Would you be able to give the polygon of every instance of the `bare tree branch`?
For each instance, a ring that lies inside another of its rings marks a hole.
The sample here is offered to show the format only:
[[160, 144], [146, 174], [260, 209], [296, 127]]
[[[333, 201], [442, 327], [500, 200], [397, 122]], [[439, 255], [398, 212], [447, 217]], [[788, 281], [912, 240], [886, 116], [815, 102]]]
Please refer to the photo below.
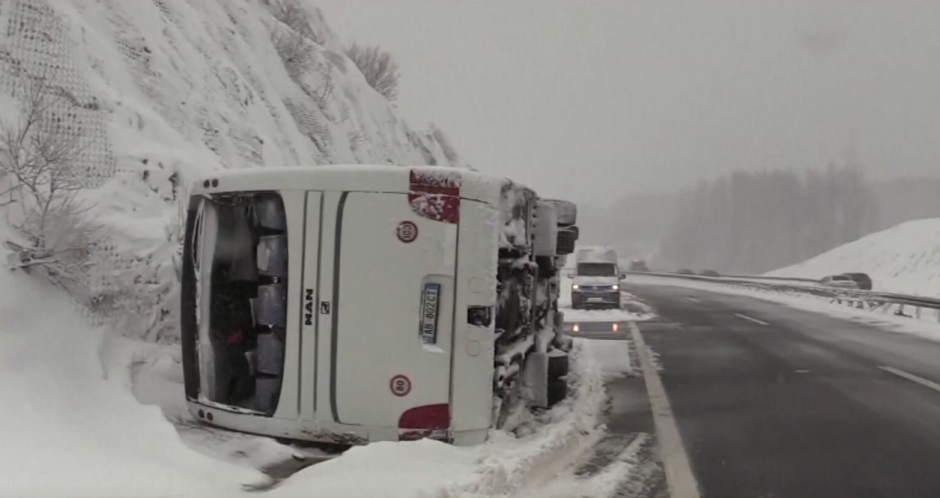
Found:
[[60, 282], [86, 264], [89, 249], [102, 235], [93, 225], [88, 213], [94, 206], [81, 197], [84, 186], [82, 175], [75, 164], [88, 144], [84, 137], [70, 127], [75, 106], [68, 93], [54, 84], [55, 73], [51, 71], [38, 75], [21, 75], [22, 83], [14, 92], [21, 104], [21, 113], [14, 124], [0, 122], [0, 180], [7, 182], [1, 194], [10, 197], [0, 203], [5, 208], [8, 221], [17, 233], [30, 242], [16, 251], [18, 263], [14, 267], [26, 269], [35, 266], [45, 266], [46, 274]]
[[315, 32], [312, 26], [309, 11], [297, 0], [277, 0], [273, 6], [274, 11], [273, 15], [279, 21], [301, 36], [317, 44], [322, 45], [324, 40]]
[[441, 148], [445, 157], [452, 165], [456, 164], [459, 159], [459, 155], [444, 132], [437, 125], [433, 124], [431, 126], [431, 135]]
[[292, 77], [296, 77], [311, 70], [316, 57], [316, 47], [306, 38], [297, 32], [289, 28], [279, 27], [272, 34], [272, 40], [278, 53], [289, 73]]
[[400, 77], [399, 66], [390, 53], [382, 50], [379, 46], [361, 46], [355, 43], [345, 49], [346, 54], [356, 65], [364, 76], [368, 84], [380, 94], [384, 96], [388, 101], [393, 102], [397, 99], [398, 85]]

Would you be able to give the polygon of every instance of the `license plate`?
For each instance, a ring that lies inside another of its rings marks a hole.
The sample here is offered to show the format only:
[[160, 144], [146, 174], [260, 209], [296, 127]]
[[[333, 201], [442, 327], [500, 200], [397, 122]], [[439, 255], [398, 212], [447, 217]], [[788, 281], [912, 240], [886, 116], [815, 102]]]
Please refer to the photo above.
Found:
[[421, 297], [421, 317], [419, 323], [419, 333], [423, 344], [433, 345], [437, 343], [438, 321], [440, 302], [441, 284], [428, 282], [424, 284]]
[[602, 302], [604, 301], [603, 298], [597, 297], [593, 298], [589, 298], [588, 301], [589, 302]]

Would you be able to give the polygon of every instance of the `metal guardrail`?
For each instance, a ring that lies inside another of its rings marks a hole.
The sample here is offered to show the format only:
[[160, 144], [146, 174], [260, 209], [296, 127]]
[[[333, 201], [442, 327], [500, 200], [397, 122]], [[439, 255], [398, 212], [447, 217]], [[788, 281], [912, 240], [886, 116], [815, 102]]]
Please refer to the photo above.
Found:
[[[835, 288], [818, 285], [814, 286], [781, 283], [780, 280], [799, 281], [804, 281], [808, 283], [818, 283], [810, 279], [795, 279], [779, 277], [728, 276], [716, 277], [673, 273], [651, 272], [628, 272], [628, 275], [640, 275], [708, 282], [740, 287], [747, 287], [759, 290], [808, 294], [830, 299], [836, 302], [844, 302], [855, 307], [871, 309], [875, 309], [890, 305], [897, 305], [901, 308], [895, 314], [903, 316], [908, 316], [903, 313], [903, 306], [910, 306], [914, 308], [918, 318], [922, 308], [940, 310], [940, 299], [927, 297], [887, 292]], [[938, 321], [940, 321], [940, 312], [938, 312]]]
[[733, 275], [729, 274], [724, 276], [734, 278], [740, 278], [756, 280], [779, 281], [797, 281], [811, 283], [818, 283], [818, 280], [809, 278], [797, 277], [785, 277], [763, 276], [737, 275]]

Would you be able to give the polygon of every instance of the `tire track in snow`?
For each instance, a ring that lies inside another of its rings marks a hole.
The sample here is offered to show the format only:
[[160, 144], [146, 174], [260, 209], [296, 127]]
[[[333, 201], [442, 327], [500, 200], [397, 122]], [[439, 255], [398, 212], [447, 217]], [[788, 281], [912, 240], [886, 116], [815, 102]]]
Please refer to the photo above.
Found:
[[577, 339], [573, 348], [569, 385], [573, 388], [573, 395], [542, 416], [548, 423], [539, 427], [533, 435], [520, 438], [515, 441], [493, 441], [485, 444], [493, 446], [493, 452], [483, 459], [475, 475], [463, 483], [458, 483], [441, 490], [434, 495], [442, 498], [512, 496], [523, 496], [531, 490], [541, 488], [544, 483], [584, 462], [605, 433], [601, 420], [607, 398], [600, 366], [591, 351], [591, 342]]
[[589, 458], [571, 473], [563, 474], [540, 486], [515, 495], [525, 498], [668, 498], [663, 470], [655, 459], [655, 440], [649, 433], [626, 434], [609, 434], [599, 441]]
[[[625, 433], [608, 431], [606, 426], [601, 426], [599, 439], [596, 434], [590, 438], [594, 443], [583, 453], [568, 455], [568, 464], [563, 469], [524, 489], [519, 489], [489, 496], [506, 496], [536, 498], [668, 498], [664, 471], [656, 451], [656, 439], [654, 435], [641, 432]], [[604, 396], [604, 408], [598, 423], [614, 415], [610, 398], [605, 385]], [[586, 340], [585, 347], [609, 348], [610, 344]], [[636, 359], [635, 345], [628, 341], [630, 346], [628, 356]], [[600, 357], [595, 357], [600, 369]], [[604, 371], [602, 367], [600, 372], [603, 377]]]

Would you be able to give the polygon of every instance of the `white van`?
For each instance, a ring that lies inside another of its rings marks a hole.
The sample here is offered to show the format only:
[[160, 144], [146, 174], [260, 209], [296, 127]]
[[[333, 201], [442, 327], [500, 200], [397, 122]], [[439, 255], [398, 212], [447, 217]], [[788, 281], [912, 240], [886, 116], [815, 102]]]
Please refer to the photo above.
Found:
[[620, 281], [627, 276], [619, 270], [618, 256], [615, 250], [607, 247], [585, 247], [577, 251], [575, 258], [576, 267], [574, 272], [568, 275], [573, 281], [571, 288], [572, 309], [605, 308], [620, 309], [621, 305]]
[[536, 272], [558, 258], [536, 260], [538, 214], [551, 215], [551, 203], [539, 203], [533, 193], [505, 179], [456, 168], [340, 165], [220, 171], [193, 184], [189, 195], [182, 267], [182, 340], [186, 395], [192, 414], [208, 423], [246, 432], [293, 439], [342, 444], [430, 437], [462, 444], [482, 443], [499, 416], [495, 406], [521, 385], [514, 379], [526, 377], [544, 406], [549, 383], [562, 381], [548, 378], [547, 358], [565, 345], [559, 319], [538, 311], [557, 310], [557, 293], [531, 300], [539, 305], [512, 311], [533, 319], [513, 320], [496, 291], [512, 278], [500, 270], [506, 257], [527, 258], [534, 264], [523, 272]]

